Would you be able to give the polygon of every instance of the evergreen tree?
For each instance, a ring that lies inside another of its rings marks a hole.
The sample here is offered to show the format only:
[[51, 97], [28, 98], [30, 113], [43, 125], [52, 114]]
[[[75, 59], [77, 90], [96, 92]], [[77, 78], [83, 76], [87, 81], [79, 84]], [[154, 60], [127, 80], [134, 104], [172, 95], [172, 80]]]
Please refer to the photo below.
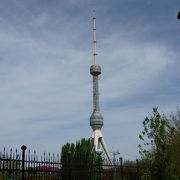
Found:
[[81, 141], [77, 141], [76, 144], [72, 143], [66, 143], [66, 144], [62, 146], [61, 154], [62, 172], [62, 176], [63, 180], [67, 180], [69, 175], [72, 179], [83, 180], [92, 180], [96, 178], [97, 173], [99, 165], [102, 167], [102, 160], [101, 158], [99, 159], [94, 151], [92, 151], [90, 139], [87, 140], [83, 138], [82, 137]]

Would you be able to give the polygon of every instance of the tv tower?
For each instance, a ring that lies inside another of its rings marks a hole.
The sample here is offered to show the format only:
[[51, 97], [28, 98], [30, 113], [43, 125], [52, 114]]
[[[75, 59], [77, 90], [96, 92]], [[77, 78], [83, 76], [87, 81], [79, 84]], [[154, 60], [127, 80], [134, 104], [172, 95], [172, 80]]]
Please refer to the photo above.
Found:
[[98, 78], [101, 73], [101, 69], [100, 65], [96, 64], [96, 55], [97, 57], [96, 48], [96, 17], [94, 13], [93, 20], [94, 25], [93, 29], [93, 33], [94, 41], [93, 40], [94, 48], [94, 63], [90, 68], [90, 73], [93, 77], [93, 112], [90, 118], [90, 125], [93, 130], [93, 132], [91, 142], [96, 152], [100, 152], [100, 144], [101, 144], [111, 164], [113, 164], [108, 150], [101, 132], [101, 129], [103, 125], [103, 118], [100, 112], [99, 99], [99, 89]]

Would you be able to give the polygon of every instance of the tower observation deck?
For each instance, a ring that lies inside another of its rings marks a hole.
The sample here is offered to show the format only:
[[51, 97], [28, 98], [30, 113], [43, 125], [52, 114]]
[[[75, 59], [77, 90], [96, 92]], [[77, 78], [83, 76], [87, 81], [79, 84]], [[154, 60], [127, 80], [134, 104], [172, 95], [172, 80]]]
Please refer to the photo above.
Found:
[[90, 118], [90, 125], [92, 128], [93, 129], [92, 142], [91, 142], [96, 152], [100, 152], [100, 144], [101, 144], [111, 164], [113, 164], [108, 150], [105, 143], [104, 139], [101, 132], [101, 129], [104, 124], [103, 122], [103, 118], [100, 112], [99, 95], [99, 82], [98, 78], [101, 73], [101, 69], [100, 65], [96, 64], [96, 55], [97, 57], [96, 48], [96, 17], [94, 14], [93, 21], [94, 25], [93, 29], [94, 41], [93, 40], [94, 48], [94, 63], [90, 68], [90, 73], [93, 77], [93, 110], [92, 114]]

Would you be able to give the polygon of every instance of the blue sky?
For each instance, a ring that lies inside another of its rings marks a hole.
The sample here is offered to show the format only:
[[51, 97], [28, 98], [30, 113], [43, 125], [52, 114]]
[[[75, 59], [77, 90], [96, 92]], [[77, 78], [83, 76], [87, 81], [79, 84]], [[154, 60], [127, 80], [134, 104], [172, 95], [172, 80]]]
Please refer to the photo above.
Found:
[[180, 97], [180, 50], [180, 23], [177, 19], [177, 14], [180, 9], [180, 2], [176, 0], [160, 0], [156, 1], [148, 0], [51, 0], [17, 0], [1, 0], [0, 13], [0, 79], [1, 86], [0, 91], [0, 139], [1, 147], [19, 147], [25, 143], [29, 149], [35, 149], [40, 153], [44, 151], [59, 152], [63, 143], [74, 142], [84, 137], [89, 138], [92, 133], [89, 123], [89, 118], [92, 112], [92, 78], [88, 70], [93, 61], [93, 33], [92, 10], [96, 9], [97, 21], [97, 50], [98, 54], [97, 61], [102, 66], [102, 74], [100, 78], [100, 101], [101, 111], [104, 118], [104, 126], [102, 130], [106, 142], [110, 150], [118, 150], [125, 159], [135, 159], [138, 155], [138, 135], [142, 129], [142, 122], [146, 114], [152, 111], [152, 107], [158, 106], [160, 111], [167, 114], [176, 111]]

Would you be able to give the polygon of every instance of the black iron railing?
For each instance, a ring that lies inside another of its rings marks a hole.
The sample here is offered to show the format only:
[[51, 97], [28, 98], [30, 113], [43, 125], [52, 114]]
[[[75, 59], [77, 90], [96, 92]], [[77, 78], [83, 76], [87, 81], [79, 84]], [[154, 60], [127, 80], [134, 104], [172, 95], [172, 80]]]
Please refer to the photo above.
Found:
[[14, 153], [11, 148], [9, 152], [4, 148], [3, 152], [0, 152], [0, 180], [25, 180], [48, 179], [46, 180], [53, 179], [61, 179], [61, 166], [59, 153], [55, 156], [54, 152], [53, 154], [48, 153], [47, 155], [44, 151], [43, 157], [42, 155], [39, 161], [38, 156], [34, 150], [32, 154], [29, 149], [26, 153], [26, 146], [22, 146], [21, 149], [21, 153], [18, 153], [17, 148]]
[[[87, 168], [83, 168], [83, 164], [78, 164], [78, 162], [74, 164], [69, 163], [67, 166], [63, 167], [60, 161], [60, 154], [55, 155], [54, 153], [46, 153], [44, 152], [42, 156], [38, 156], [37, 151], [31, 151], [26, 149], [26, 146], [22, 146], [19, 153], [16, 148], [15, 153], [11, 148], [8, 152], [4, 147], [3, 151], [0, 151], [0, 180], [82, 180], [86, 180], [90, 179], [97, 180], [109, 180], [113, 179], [122, 180], [126, 179], [127, 180], [138, 180], [141, 178], [145, 168], [148, 169], [148, 167], [141, 167], [137, 161], [132, 165], [128, 165], [124, 163], [122, 157], [117, 161], [115, 166], [109, 165], [107, 163], [103, 164], [102, 168], [95, 164], [93, 165], [98, 167], [94, 170], [89, 171]], [[152, 173], [151, 164], [150, 165], [150, 173], [145, 177], [147, 180], [151, 180]], [[113, 172], [116, 168], [116, 173]], [[89, 176], [86, 175], [90, 172]], [[116, 178], [113, 176], [116, 175]]]

